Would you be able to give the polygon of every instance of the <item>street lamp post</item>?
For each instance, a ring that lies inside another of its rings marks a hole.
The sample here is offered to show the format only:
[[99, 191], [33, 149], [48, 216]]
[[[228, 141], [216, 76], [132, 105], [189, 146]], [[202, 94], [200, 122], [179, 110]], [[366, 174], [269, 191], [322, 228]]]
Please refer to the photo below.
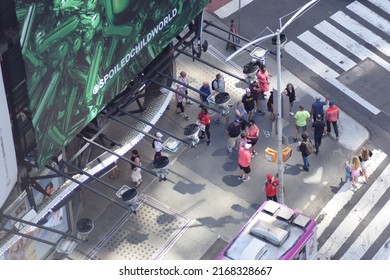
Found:
[[279, 202], [284, 205], [284, 181], [283, 177], [284, 167], [282, 157], [283, 138], [282, 135], [282, 107], [281, 100], [282, 102], [281, 83], [281, 35], [284, 29], [289, 25], [300, 15], [315, 4], [321, 0], [312, 0], [303, 6], [282, 26], [274, 33], [269, 35], [264, 36], [253, 41], [245, 45], [236, 51], [226, 59], [227, 62], [250, 46], [254, 44], [262, 41], [271, 37], [276, 36], [277, 58], [277, 92], [278, 90], [277, 99], [277, 135], [278, 133], [277, 142], [278, 146], [277, 150], [278, 154], [277, 160], [278, 170], [279, 190], [278, 188], [279, 198]]
[[278, 176], [279, 184], [278, 186], [279, 202], [284, 205], [284, 177], [283, 175], [284, 171], [284, 167], [282, 157], [282, 145], [283, 147], [282, 138], [282, 108], [281, 77], [281, 49], [280, 45], [281, 45], [280, 35], [281, 33], [279, 29], [276, 31], [277, 41], [276, 39], [277, 51], [277, 101], [278, 99], [277, 106], [277, 138], [278, 144], [277, 153]]

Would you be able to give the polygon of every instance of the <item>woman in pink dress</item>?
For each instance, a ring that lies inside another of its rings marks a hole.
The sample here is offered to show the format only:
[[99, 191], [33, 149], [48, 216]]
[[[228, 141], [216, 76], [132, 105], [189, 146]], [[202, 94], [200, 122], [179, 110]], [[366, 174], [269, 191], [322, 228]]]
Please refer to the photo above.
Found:
[[259, 69], [256, 75], [257, 75], [258, 83], [260, 87], [263, 92], [264, 93], [269, 91], [269, 84], [268, 77], [272, 77], [271, 76], [268, 72], [265, 65], [264, 64], [260, 64], [259, 67]]

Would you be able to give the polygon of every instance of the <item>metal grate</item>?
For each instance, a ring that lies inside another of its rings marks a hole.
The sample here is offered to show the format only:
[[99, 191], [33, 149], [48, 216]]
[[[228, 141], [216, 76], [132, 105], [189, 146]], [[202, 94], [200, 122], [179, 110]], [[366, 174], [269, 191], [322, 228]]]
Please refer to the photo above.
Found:
[[145, 260], [161, 258], [169, 249], [174, 243], [182, 233], [186, 230], [188, 225], [191, 220], [159, 203], [148, 197], [145, 202], [140, 205], [135, 215], [130, 215], [126, 222], [116, 231], [98, 251], [93, 258], [103, 260], [109, 259], [116, 260], [121, 260], [125, 259], [132, 260]]

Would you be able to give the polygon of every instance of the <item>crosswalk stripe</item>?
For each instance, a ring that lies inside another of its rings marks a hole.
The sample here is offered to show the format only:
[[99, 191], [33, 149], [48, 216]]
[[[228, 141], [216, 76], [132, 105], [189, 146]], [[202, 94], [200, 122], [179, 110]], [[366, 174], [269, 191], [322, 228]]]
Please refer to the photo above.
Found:
[[380, 30], [381, 30], [387, 34], [390, 35], [390, 22], [385, 19], [379, 15], [357, 1], [355, 1], [346, 7], [350, 10], [361, 17], [361, 18], [365, 20], [369, 23], [373, 25]]
[[[252, 0], [232, 0], [232, 1], [223, 6], [214, 12], [217, 16], [221, 18], [225, 18], [229, 16], [245, 6], [254, 1]], [[240, 5], [241, 3], [241, 7]]]
[[309, 31], [307, 31], [298, 36], [298, 40], [299, 39], [307, 45], [337, 65], [345, 71], [349, 70], [356, 65], [356, 63], [328, 44], [313, 34]]
[[378, 251], [372, 259], [373, 260], [390, 260], [390, 239], [388, 239]]
[[292, 41], [289, 41], [285, 46], [285, 50], [293, 57], [305, 65], [314, 72], [321, 77], [328, 81], [333, 85], [343, 92], [352, 99], [354, 100], [371, 112], [376, 115], [380, 113], [380, 110], [362, 98], [339, 81], [336, 79], [339, 75], [338, 73], [331, 69], [326, 65]]
[[323, 246], [319, 249], [318, 254], [319, 259], [331, 259], [334, 254], [339, 250], [346, 240], [375, 205], [390, 186], [390, 184], [383, 184], [383, 181], [388, 179], [390, 175], [390, 165], [388, 165], [378, 178], [365, 193], [363, 196], [350, 212], [339, 225], [337, 228], [327, 240]]
[[[375, 215], [373, 219], [365, 229], [359, 236], [347, 251], [340, 259], [343, 260], [356, 260], [361, 259], [367, 250], [376, 240], [385, 229], [388, 225], [388, 220], [390, 209], [390, 199], [383, 208], [382, 207], [379, 213]], [[387, 178], [388, 181], [390, 178]]]
[[362, 39], [376, 48], [381, 52], [390, 58], [390, 44], [379, 36], [350, 17], [341, 11], [338, 11], [330, 17], [332, 19]]
[[[354, 194], [350, 189], [351, 185], [349, 182], [344, 184], [341, 188], [326, 205], [319, 214], [315, 220], [319, 221], [317, 228], [317, 236], [320, 237], [336, 216], [343, 208], [348, 202]], [[375, 169], [384, 161], [387, 156], [383, 151], [374, 148], [372, 157], [370, 159], [370, 164], [367, 169], [367, 175], [370, 176]]]
[[380, 0], [367, 0], [378, 7], [389, 14], [390, 14], [390, 1], [386, 0], [388, 1]]
[[316, 25], [315, 28], [330, 39], [332, 40], [362, 60], [369, 58], [371, 59], [388, 71], [390, 71], [390, 64], [386, 61], [363, 46], [361, 44], [354, 40], [326, 21], [322, 21], [322, 22]]

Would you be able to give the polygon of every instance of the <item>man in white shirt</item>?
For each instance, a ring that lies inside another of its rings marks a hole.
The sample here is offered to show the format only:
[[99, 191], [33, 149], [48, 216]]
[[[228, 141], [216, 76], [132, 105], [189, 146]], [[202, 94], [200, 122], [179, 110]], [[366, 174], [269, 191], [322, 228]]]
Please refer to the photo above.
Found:
[[155, 151], [155, 154], [154, 159], [155, 159], [162, 156], [162, 154], [161, 152], [163, 148], [163, 144], [162, 137], [163, 137], [162, 133], [158, 132], [156, 132], [155, 135], [157, 139], [154, 139], [152, 145]]

